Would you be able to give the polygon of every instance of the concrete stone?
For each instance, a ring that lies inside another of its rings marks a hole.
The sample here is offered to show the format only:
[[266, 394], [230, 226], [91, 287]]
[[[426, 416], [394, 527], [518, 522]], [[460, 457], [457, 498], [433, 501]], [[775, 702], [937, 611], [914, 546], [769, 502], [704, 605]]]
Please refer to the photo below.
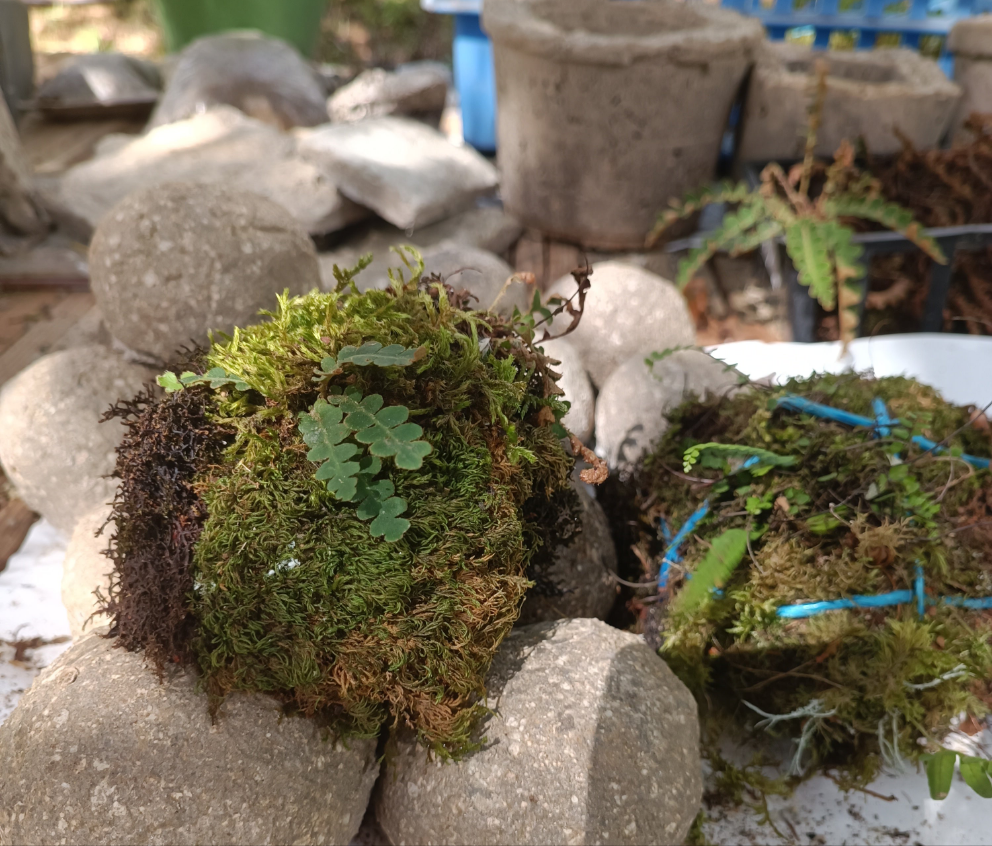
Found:
[[572, 405], [562, 421], [563, 425], [586, 444], [591, 440], [594, 428], [595, 408], [595, 399], [592, 385], [581, 357], [576, 349], [569, 342], [566, 337], [541, 344], [546, 354], [560, 361], [560, 365], [553, 369], [562, 376], [558, 384], [564, 392], [564, 399]]
[[[936, 63], [907, 48], [869, 51], [829, 51], [815, 54], [826, 58], [829, 64], [826, 98], [817, 139], [816, 155], [830, 158], [844, 139], [853, 143], [862, 136], [871, 154], [897, 154], [902, 148], [897, 129], [920, 150], [940, 145], [961, 95], [961, 88], [950, 81]], [[749, 84], [739, 155], [745, 161], [791, 160], [803, 157], [815, 58], [808, 48], [783, 42], [766, 42], [760, 52]]]
[[641, 248], [659, 210], [666, 208], [670, 199], [697, 188], [713, 177], [729, 109], [764, 33], [759, 22], [726, 9], [670, 1], [613, 3], [607, 0], [486, 0], [482, 24], [493, 40], [497, 92], [501, 192], [507, 209], [528, 225], [560, 240], [611, 250]]
[[327, 121], [325, 93], [321, 77], [303, 59], [293, 47], [278, 39], [264, 36], [256, 32], [230, 32], [199, 38], [184, 49], [170, 73], [166, 89], [149, 123], [150, 128], [188, 119], [217, 105], [233, 106], [250, 116], [282, 129], [300, 126], [314, 126]]
[[98, 422], [104, 413], [116, 401], [133, 397], [155, 377], [154, 371], [129, 363], [104, 346], [79, 347], [50, 354], [33, 363], [5, 385], [0, 393], [0, 465], [27, 505], [68, 536], [82, 516], [112, 499], [117, 483], [105, 477], [114, 471], [116, 460], [115, 450], [125, 431], [118, 421]]
[[431, 760], [406, 737], [398, 739], [377, 792], [375, 815], [393, 843], [486, 844], [681, 843], [698, 811], [702, 790], [696, 704], [687, 689], [641, 639], [595, 620], [581, 619], [516, 628], [502, 643], [487, 680], [489, 701], [495, 712], [479, 732], [488, 739], [483, 749], [454, 764]]
[[441, 133], [416, 121], [398, 117], [384, 117], [347, 124], [332, 124], [309, 130], [298, 130], [299, 148], [304, 156], [335, 174], [339, 189], [346, 197], [373, 210], [386, 221], [404, 230], [413, 229], [435, 223], [472, 206], [476, 198], [494, 190], [499, 180], [495, 167], [471, 148], [453, 146]]
[[963, 124], [972, 113], [992, 113], [992, 14], [984, 14], [962, 19], [955, 24], [948, 38], [948, 49], [954, 53], [954, 79], [961, 87], [963, 93], [952, 120], [952, 132], [956, 141], [967, 143], [972, 135], [962, 130]]
[[[566, 338], [579, 353], [594, 385], [601, 388], [613, 370], [634, 354], [645, 354], [695, 343], [695, 328], [684, 299], [673, 283], [637, 266], [612, 261], [593, 265], [590, 288], [586, 297], [584, 314], [578, 327]], [[577, 290], [573, 278], [569, 275], [560, 279], [551, 286], [548, 294], [569, 297]], [[560, 323], [567, 320], [563, 315], [554, 323], [556, 330]]]
[[388, 280], [387, 272], [389, 267], [396, 266], [398, 259], [389, 249], [393, 246], [410, 244], [424, 250], [446, 241], [500, 255], [504, 255], [519, 238], [523, 230], [520, 223], [497, 207], [487, 206], [470, 209], [432, 225], [420, 228], [408, 233], [382, 221], [377, 221], [365, 227], [350, 240], [338, 246], [335, 250], [319, 254], [323, 290], [329, 290], [334, 288], [332, 269], [335, 263], [342, 267], [353, 267], [364, 253], [373, 253], [373, 263], [355, 278], [360, 291], [386, 287]]
[[159, 97], [161, 80], [157, 67], [153, 63], [119, 53], [98, 53], [73, 56], [62, 65], [57, 74], [40, 86], [36, 94], [36, 107], [43, 111], [50, 108], [66, 109], [87, 106], [106, 106], [147, 103], [149, 110]]
[[[486, 311], [494, 302], [514, 272], [510, 265], [496, 255], [485, 250], [459, 244], [452, 241], [444, 241], [424, 251], [423, 256], [426, 274], [438, 273], [455, 290], [465, 289], [476, 297], [471, 307]], [[528, 311], [533, 298], [534, 286], [515, 279], [509, 286], [496, 304], [496, 314], [510, 316], [516, 306], [522, 313]]]
[[312, 241], [285, 209], [261, 196], [216, 185], [172, 183], [141, 190], [127, 197], [108, 214], [94, 236], [90, 250], [91, 286], [111, 333], [128, 348], [161, 362], [169, 362], [181, 346], [194, 342], [206, 344], [210, 330], [229, 331], [253, 321], [261, 309], [274, 308], [278, 293], [303, 294], [319, 286], [319, 267]]
[[392, 115], [424, 116], [437, 126], [446, 102], [450, 73], [444, 67], [432, 62], [420, 62], [407, 65], [393, 72], [379, 68], [367, 70], [332, 94], [327, 103], [327, 111], [334, 122], [348, 122]]
[[59, 181], [54, 201], [94, 229], [113, 206], [135, 191], [176, 181], [208, 185], [220, 184], [254, 193], [280, 204], [311, 234], [332, 232], [368, 216], [369, 212], [344, 198], [337, 190], [332, 173], [299, 158], [293, 138], [228, 106], [221, 106], [204, 114], [156, 128], [141, 137], [109, 136], [98, 146], [96, 157], [69, 169]]
[[65, 556], [61, 589], [61, 595], [69, 620], [73, 640], [78, 641], [85, 634], [110, 623], [110, 619], [104, 614], [94, 615], [97, 609], [97, 602], [94, 591], [99, 588], [103, 596], [107, 597], [110, 581], [109, 575], [113, 569], [113, 563], [105, 554], [114, 530], [113, 524], [108, 524], [111, 508], [109, 504], [100, 506], [82, 517], [74, 528]]
[[534, 623], [569, 618], [592, 618], [605, 619], [610, 612], [617, 596], [617, 584], [613, 577], [617, 570], [617, 556], [608, 521], [601, 507], [581, 481], [574, 484], [581, 504], [581, 531], [557, 550], [553, 564], [541, 573], [564, 593], [558, 596], [545, 596], [533, 590], [528, 593], [523, 604], [517, 625], [522, 626]]
[[712, 394], [732, 394], [739, 384], [740, 373], [699, 350], [679, 350], [648, 367], [640, 354], [634, 356], [617, 368], [605, 383], [597, 399], [596, 416], [596, 434], [597, 450], [612, 468], [628, 469], [641, 458], [668, 428], [667, 415], [692, 394], [703, 399]]
[[0, 244], [10, 236], [36, 236], [48, 229], [49, 221], [33, 182], [31, 172], [25, 159], [18, 132], [5, 100], [0, 96], [0, 223], [5, 231], [0, 239]]
[[11, 843], [121, 844], [280, 843], [347, 843], [359, 828], [378, 769], [374, 740], [350, 741], [346, 746], [325, 738], [313, 720], [284, 716], [277, 700], [258, 695], [233, 694], [226, 699], [215, 722], [211, 722], [206, 695], [195, 690], [195, 675], [169, 668], [162, 684], [140, 655], [115, 648], [113, 642], [94, 633], [73, 646], [39, 676], [0, 730], [0, 829]]

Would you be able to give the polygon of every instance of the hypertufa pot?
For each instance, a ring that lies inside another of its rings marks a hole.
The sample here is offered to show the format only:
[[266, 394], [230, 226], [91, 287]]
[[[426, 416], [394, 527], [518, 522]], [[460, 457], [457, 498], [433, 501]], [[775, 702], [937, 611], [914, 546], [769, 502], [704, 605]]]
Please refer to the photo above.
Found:
[[701, 186], [713, 177], [730, 108], [763, 34], [761, 24], [731, 11], [664, 0], [486, 0], [482, 21], [493, 42], [497, 84], [499, 149], [504, 203], [508, 210], [529, 225], [558, 238], [604, 249], [641, 248], [658, 211], [671, 199]]

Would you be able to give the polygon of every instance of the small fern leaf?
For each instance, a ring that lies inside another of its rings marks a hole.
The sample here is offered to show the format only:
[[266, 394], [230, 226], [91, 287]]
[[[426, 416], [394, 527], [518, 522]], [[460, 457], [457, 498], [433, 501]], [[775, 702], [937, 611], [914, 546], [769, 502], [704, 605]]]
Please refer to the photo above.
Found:
[[678, 596], [678, 609], [683, 612], [690, 613], [706, 602], [712, 589], [723, 587], [743, 558], [747, 550], [748, 532], [743, 529], [728, 529], [714, 539], [711, 546], [701, 563], [692, 573], [692, 577], [681, 590]]
[[410, 521], [399, 516], [406, 510], [406, 502], [398, 497], [392, 497], [384, 502], [380, 513], [373, 521], [370, 527], [370, 532], [373, 537], [382, 536], [384, 540], [391, 543], [399, 540], [410, 527]]
[[157, 384], [163, 388], [168, 394], [184, 390], [184, 386], [174, 372], [169, 371], [158, 376], [156, 380]]
[[337, 365], [341, 366], [348, 363], [360, 366], [374, 365], [382, 367], [395, 366], [407, 366], [416, 360], [419, 348], [407, 348], [398, 344], [394, 344], [384, 347], [379, 342], [368, 342], [359, 347], [346, 346], [339, 351], [337, 358]]
[[357, 497], [359, 504], [356, 510], [357, 516], [362, 520], [372, 520], [380, 514], [383, 503], [395, 494], [395, 486], [390, 480], [386, 479], [373, 482], [369, 482], [359, 476], [359, 481]]
[[351, 460], [361, 450], [353, 443], [341, 443], [353, 431], [342, 422], [343, 414], [341, 409], [319, 398], [311, 411], [300, 415], [299, 428], [305, 443], [311, 447], [306, 459], [320, 464], [316, 474], [316, 479], [326, 482], [327, 490], [342, 501], [352, 501], [357, 494], [357, 475], [361, 468], [359, 463]]
[[[356, 440], [369, 446], [370, 455], [382, 457], [393, 457], [397, 467], [412, 470], [422, 467], [423, 460], [432, 450], [431, 445], [421, 439], [424, 430], [417, 424], [406, 422], [409, 412], [405, 406], [391, 406], [376, 412], [373, 421], [369, 426], [356, 431]], [[347, 425], [351, 425], [352, 415], [348, 416]]]
[[798, 271], [798, 281], [809, 288], [812, 294], [827, 311], [832, 310], [836, 304], [836, 296], [832, 266], [822, 229], [822, 224], [808, 218], [802, 218], [786, 228], [786, 248]]
[[187, 387], [196, 384], [207, 384], [210, 388], [215, 390], [230, 384], [238, 391], [247, 391], [251, 388], [244, 380], [237, 376], [229, 373], [222, 367], [214, 367], [201, 376], [191, 372], [184, 372], [179, 379], [182, 384]]

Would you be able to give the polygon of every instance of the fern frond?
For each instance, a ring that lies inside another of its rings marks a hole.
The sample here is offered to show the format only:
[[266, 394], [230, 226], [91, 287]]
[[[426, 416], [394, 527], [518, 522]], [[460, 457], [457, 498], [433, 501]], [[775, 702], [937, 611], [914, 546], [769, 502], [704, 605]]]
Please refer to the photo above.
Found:
[[812, 294], [826, 310], [832, 310], [837, 302], [832, 264], [824, 236], [821, 223], [809, 218], [801, 218], [786, 229], [786, 249], [797, 269], [799, 283], [809, 288]]
[[768, 219], [763, 198], [753, 195], [749, 202], [738, 209], [725, 215], [720, 225], [704, 242], [702, 247], [692, 249], [688, 256], [680, 262], [677, 283], [680, 288], [684, 288], [713, 255], [719, 252], [728, 252], [739, 255], [738, 245], [742, 243], [747, 244], [753, 239], [755, 228], [765, 223]]
[[860, 306], [865, 294], [865, 286], [859, 283], [865, 276], [865, 266], [859, 262], [863, 254], [863, 249], [861, 245], [853, 241], [853, 232], [847, 227], [835, 221], [828, 221], [820, 226], [828, 248], [832, 256], [835, 268], [839, 332], [845, 353], [849, 342], [856, 337], [860, 315]]
[[749, 200], [752, 192], [745, 183], [735, 183], [724, 181], [715, 186], [707, 186], [698, 191], [688, 193], [681, 201], [673, 200], [670, 208], [659, 214], [656, 225], [646, 238], [646, 247], [650, 249], [656, 244], [666, 229], [677, 221], [691, 216], [711, 204], [720, 203], [738, 204]]
[[708, 599], [713, 589], [723, 587], [742, 560], [747, 550], [748, 532], [744, 529], [728, 529], [714, 539], [703, 560], [692, 573], [692, 577], [679, 592], [676, 601], [676, 609], [683, 613], [691, 613]]
[[876, 197], [857, 197], [849, 195], [840, 195], [831, 198], [824, 203], [824, 212], [830, 217], [855, 217], [873, 221], [901, 234], [916, 245], [934, 260], [941, 264], [947, 264], [947, 258], [936, 241], [924, 233], [921, 224], [914, 219], [912, 212], [899, 204]]

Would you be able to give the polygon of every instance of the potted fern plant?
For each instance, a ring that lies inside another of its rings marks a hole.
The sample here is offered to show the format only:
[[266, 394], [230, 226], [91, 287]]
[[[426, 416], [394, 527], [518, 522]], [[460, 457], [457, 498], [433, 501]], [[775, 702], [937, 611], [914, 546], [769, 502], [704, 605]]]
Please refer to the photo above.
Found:
[[[816, 141], [826, 90], [827, 65], [818, 61], [815, 80], [816, 89], [810, 113], [803, 161], [786, 171], [779, 163], [770, 163], [762, 170], [758, 187], [728, 182], [690, 194], [659, 215], [658, 223], [646, 241], [652, 247], [675, 222], [693, 216], [709, 204], [724, 203], [735, 207], [712, 233], [680, 263], [677, 282], [683, 288], [716, 253], [725, 252], [735, 256], [750, 252], [768, 240], [781, 239], [798, 272], [798, 280], [827, 311], [837, 309], [840, 338], [845, 346], [856, 336], [864, 290], [865, 267], [861, 262], [863, 247], [853, 239], [852, 221], [860, 220], [878, 224], [903, 235], [941, 265], [948, 262], [936, 241], [925, 233], [910, 211], [882, 196], [878, 182], [854, 167], [854, 149], [848, 141], [841, 144], [831, 165], [824, 167], [815, 158]], [[815, 175], [823, 181], [815, 197], [810, 193]]]

